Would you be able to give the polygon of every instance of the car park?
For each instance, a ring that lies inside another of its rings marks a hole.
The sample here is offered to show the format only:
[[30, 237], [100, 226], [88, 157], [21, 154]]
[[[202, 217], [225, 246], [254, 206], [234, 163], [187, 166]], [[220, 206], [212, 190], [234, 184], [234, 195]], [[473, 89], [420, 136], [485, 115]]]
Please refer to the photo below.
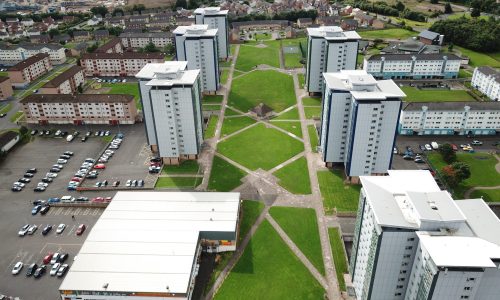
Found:
[[15, 275], [19, 274], [23, 267], [23, 263], [19, 261], [19, 262], [16, 263], [13, 268], [11, 272], [14, 276]]
[[27, 224], [22, 227], [21, 228], [18, 233], [19, 236], [25, 236], [27, 234], [29, 227], [30, 229], [30, 224]]
[[38, 267], [39, 266], [35, 263], [30, 264], [27, 270], [26, 276], [28, 277], [32, 276]]
[[31, 225], [28, 230], [27, 233], [29, 235], [33, 235], [36, 231], [38, 227], [37, 225]]
[[57, 273], [61, 265], [61, 264], [57, 262], [58, 263], [54, 263], [50, 271], [50, 275], [53, 276], [55, 276]]
[[58, 276], [56, 277], [60, 277], [64, 276], [67, 271], [69, 267], [69, 265], [67, 264], [63, 264], [59, 269], [56, 275]]
[[61, 223], [57, 228], [56, 233], [59, 234], [60, 234], [65, 230], [66, 226], [65, 224]]
[[76, 229], [76, 235], [82, 235], [86, 228], [86, 225], [85, 224], [80, 224], [78, 227], [77, 231]]
[[37, 268], [33, 275], [34, 278], [39, 278], [45, 274], [46, 270], [46, 265], [41, 265], [41, 266]]
[[43, 234], [44, 236], [48, 234], [52, 229], [52, 226], [51, 225], [47, 225], [43, 228], [42, 232], [42, 236]]

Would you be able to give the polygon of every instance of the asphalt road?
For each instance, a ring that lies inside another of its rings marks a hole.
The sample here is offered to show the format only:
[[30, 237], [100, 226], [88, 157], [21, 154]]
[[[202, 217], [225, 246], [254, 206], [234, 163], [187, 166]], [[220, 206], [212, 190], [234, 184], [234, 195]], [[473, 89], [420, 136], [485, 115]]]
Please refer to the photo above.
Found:
[[[103, 208], [74, 208], [52, 207], [45, 216], [31, 216], [32, 200], [68, 195], [92, 197], [101, 196], [114, 196], [115, 191], [104, 191], [68, 192], [65, 186], [86, 157], [97, 157], [106, 145], [102, 138], [91, 138], [85, 144], [76, 139], [69, 144], [64, 138], [51, 138], [36, 137], [32, 142], [15, 148], [0, 166], [0, 279], [0, 294], [19, 297], [24, 300], [54, 300], [59, 299], [58, 289], [62, 279], [45, 274], [42, 278], [36, 280], [25, 276], [27, 266], [16, 277], [11, 274], [12, 267], [18, 260], [28, 265], [34, 262], [39, 264], [48, 252], [65, 252], [70, 254], [67, 262], [70, 266], [89, 232], [103, 211]], [[120, 126], [121, 131], [125, 133], [125, 140], [113, 159], [113, 166], [106, 170], [111, 174], [117, 173], [125, 177], [138, 177], [138, 170], [147, 175], [147, 168], [144, 164], [147, 157], [140, 157], [138, 150], [146, 143], [142, 123], [131, 126]], [[45, 192], [35, 193], [33, 188], [64, 151], [73, 151], [74, 155], [68, 162], [58, 176]], [[35, 167], [39, 170], [22, 192], [14, 192], [10, 190], [13, 182], [22, 177], [26, 169]], [[41, 235], [42, 228], [48, 224], [55, 226], [63, 222], [69, 227], [60, 235], [55, 235], [55, 228], [46, 236]], [[39, 228], [34, 235], [19, 237], [17, 233], [24, 224], [37, 224]], [[87, 229], [81, 237], [75, 235], [75, 231], [80, 223], [87, 224]], [[83, 132], [82, 127], [66, 126], [51, 126], [52, 129], [79, 130]], [[117, 132], [118, 127], [102, 126], [89, 126], [89, 129], [111, 130]], [[138, 161], [126, 159], [129, 155]], [[141, 166], [137, 168], [129, 167], [134, 165]], [[75, 221], [70, 217], [75, 215]]]

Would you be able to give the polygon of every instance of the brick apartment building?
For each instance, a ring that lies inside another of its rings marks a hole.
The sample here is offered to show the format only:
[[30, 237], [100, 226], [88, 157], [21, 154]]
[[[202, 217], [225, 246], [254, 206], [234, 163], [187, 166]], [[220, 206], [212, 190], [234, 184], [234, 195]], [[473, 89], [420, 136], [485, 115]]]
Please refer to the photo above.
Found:
[[81, 66], [83, 67], [86, 76], [135, 76], [147, 63], [162, 63], [164, 60], [164, 55], [160, 53], [140, 53], [129, 52], [125, 53], [91, 53], [83, 54], [81, 60]]
[[83, 86], [85, 79], [84, 75], [83, 68], [75, 65], [61, 74], [54, 78], [48, 82], [40, 89], [40, 93], [45, 94], [74, 94], [78, 91], [78, 86]]
[[72, 124], [76, 125], [91, 124], [134, 124], [137, 116], [137, 111], [133, 95], [115, 94], [78, 94], [74, 95], [62, 94], [34, 94], [25, 98], [20, 101], [22, 109], [25, 114], [27, 123], [32, 124]]
[[49, 72], [52, 68], [50, 60], [49, 54], [45, 53], [39, 53], [24, 60], [11, 67], [8, 69], [9, 77], [11, 82], [14, 87], [25, 87], [31, 82], [43, 75]]
[[97, 53], [122, 53], [124, 52], [122, 42], [121, 44], [121, 39], [117, 37], [118, 38], [114, 38], [108, 42], [98, 48], [93, 52]]
[[120, 34], [120, 36], [122, 43], [125, 48], [131, 48], [135, 49], [139, 48], [143, 48], [151, 42], [158, 48], [162, 48], [169, 44], [172, 44], [172, 40], [173, 36], [171, 32], [159, 32], [151, 33], [153, 32], [143, 33], [138, 33], [128, 32]]
[[0, 76], [0, 100], [5, 100], [10, 97], [11, 97], [13, 93], [12, 86], [11, 81], [10, 83], [9, 77], [4, 76]]

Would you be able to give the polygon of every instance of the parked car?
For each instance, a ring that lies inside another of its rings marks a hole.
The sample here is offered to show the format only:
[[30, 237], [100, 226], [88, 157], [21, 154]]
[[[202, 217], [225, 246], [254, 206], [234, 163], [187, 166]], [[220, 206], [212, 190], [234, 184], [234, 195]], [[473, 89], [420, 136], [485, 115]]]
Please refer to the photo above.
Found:
[[62, 223], [57, 227], [56, 233], [59, 234], [61, 234], [64, 230], [66, 227], [66, 225]]
[[50, 252], [43, 258], [43, 263], [45, 264], [49, 264], [52, 259], [52, 258], [54, 254]]
[[456, 144], [450, 144], [452, 148], [454, 151], [458, 151], [458, 148]]
[[431, 142], [432, 149], [437, 150], [439, 148], [439, 144], [436, 142]]
[[85, 136], [81, 138], [81, 142], [86, 142], [88, 138], [89, 137]]
[[46, 189], [46, 187], [42, 186], [38, 186], [34, 188], [33, 191], [36, 192], [44, 192]]
[[33, 207], [31, 213], [33, 215], [39, 214], [37, 213], [40, 211], [42, 207], [41, 205], [37, 205]]
[[55, 276], [57, 273], [61, 265], [60, 263], [54, 263], [50, 271], [50, 275], [53, 276]]
[[47, 225], [43, 228], [42, 232], [42, 236], [43, 234], [44, 236], [48, 234], [52, 229], [52, 226], [51, 225]]
[[140, 179], [142, 180], [138, 180], [138, 187], [143, 187], [144, 185], [144, 180]]
[[15, 275], [19, 274], [23, 267], [23, 263], [19, 261], [19, 262], [16, 263], [13, 268], [11, 272], [14, 276]]
[[432, 148], [430, 144], [425, 144], [425, 150], [430, 151], [432, 151]]
[[55, 253], [54, 253], [50, 262], [50, 264], [55, 264], [58, 260], [60, 255], [61, 254], [57, 252]]
[[49, 183], [53, 182], [53, 179], [48, 177], [45, 177], [40, 180], [45, 183]]
[[89, 200], [89, 198], [87, 197], [79, 197], [74, 201], [79, 202], [88, 202]]
[[103, 164], [98, 164], [94, 166], [94, 169], [104, 169], [107, 167]]
[[74, 155], [74, 152], [70, 151], [65, 151], [63, 154], [71, 157], [72, 156]]
[[126, 187], [131, 187], [132, 181], [133, 180], [127, 180], [126, 183]]
[[33, 178], [34, 176], [34, 174], [32, 173], [25, 173], [23, 176], [23, 177], [28, 178]]
[[25, 177], [21, 178], [18, 180], [18, 182], [25, 183], [25, 184], [30, 182], [31, 180], [28, 178], [23, 178]]
[[56, 277], [60, 277], [64, 276], [67, 271], [69, 267], [68, 264], [63, 264], [59, 269], [56, 275], [58, 276]]
[[44, 207], [43, 205], [40, 211], [40, 214], [44, 215], [50, 210], [50, 206], [46, 205]]
[[66, 159], [60, 158], [62, 159], [58, 159], [57, 162], [59, 164], [65, 164], [69, 161]]
[[422, 151], [425, 151], [426, 149], [424, 145], [419, 145], [419, 149]]
[[30, 229], [30, 224], [27, 224], [22, 227], [21, 228], [18, 233], [19, 236], [25, 236], [27, 234], [29, 227]]
[[30, 264], [27, 270], [26, 276], [28, 277], [32, 276], [34, 272], [35, 272], [38, 267], [39, 266], [35, 263]]
[[46, 265], [41, 265], [41, 266], [37, 268], [33, 275], [34, 278], [39, 278], [45, 274], [46, 270]]
[[483, 144], [483, 142], [477, 140], [473, 140], [471, 143], [471, 145], [478, 146], [484, 145]]
[[77, 230], [76, 231], [76, 235], [82, 235], [86, 228], [87, 227], [83, 224], [80, 224]]
[[114, 187], [118, 187], [120, 183], [120, 181], [114, 181], [112, 185]]
[[27, 234], [29, 235], [33, 235], [36, 231], [38, 227], [36, 226], [38, 225], [31, 225], [28, 230]]
[[63, 263], [66, 261], [69, 255], [68, 253], [62, 253], [59, 257], [58, 262]]
[[62, 200], [61, 199], [56, 197], [53, 197], [48, 199], [48, 203], [58, 203]]
[[33, 174], [37, 173], [37, 169], [35, 168], [31, 168], [27, 170], [26, 169], [26, 173], [29, 173]]

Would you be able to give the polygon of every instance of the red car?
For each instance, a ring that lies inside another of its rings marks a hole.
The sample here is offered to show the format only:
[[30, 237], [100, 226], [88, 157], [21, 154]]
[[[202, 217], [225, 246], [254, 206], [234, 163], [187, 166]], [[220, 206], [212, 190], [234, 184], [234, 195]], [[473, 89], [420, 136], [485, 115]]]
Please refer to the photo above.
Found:
[[81, 182], [82, 179], [78, 177], [74, 177], [70, 180], [72, 181], [79, 182]]
[[76, 235], [82, 235], [86, 228], [87, 227], [83, 224], [80, 224], [77, 230], [76, 231]]
[[90, 201], [95, 203], [97, 202], [99, 203], [104, 202], [104, 198], [102, 197], [96, 197], [94, 198]]
[[457, 145], [453, 144], [451, 144], [451, 146], [454, 151], [458, 151], [458, 149]]
[[94, 167], [94, 169], [104, 169], [107, 167], [103, 164], [96, 164]]
[[54, 254], [49, 252], [48, 255], [45, 256], [43, 260], [44, 265], [45, 264], [49, 264], [52, 259], [53, 255]]

